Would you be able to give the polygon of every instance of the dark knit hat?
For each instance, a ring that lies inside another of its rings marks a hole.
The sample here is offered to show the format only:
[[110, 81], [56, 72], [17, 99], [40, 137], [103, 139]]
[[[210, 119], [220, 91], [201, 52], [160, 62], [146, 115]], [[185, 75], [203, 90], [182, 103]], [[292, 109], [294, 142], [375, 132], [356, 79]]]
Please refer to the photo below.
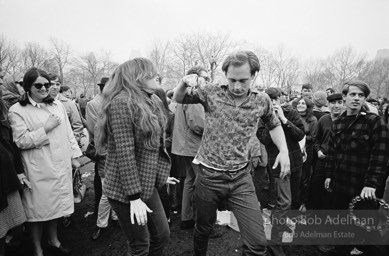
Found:
[[65, 91], [70, 90], [70, 87], [66, 85], [61, 85], [60, 88], [59, 92], [61, 93]]
[[272, 87], [265, 89], [265, 93], [268, 94], [271, 99], [276, 99], [281, 96], [281, 92], [280, 88]]
[[322, 107], [326, 105], [327, 105], [327, 94], [323, 91], [318, 91], [314, 93], [312, 97], [313, 104], [318, 107]]
[[328, 102], [332, 102], [340, 100], [344, 99], [343, 98], [341, 93], [336, 93], [334, 94], [333, 94], [327, 97]]

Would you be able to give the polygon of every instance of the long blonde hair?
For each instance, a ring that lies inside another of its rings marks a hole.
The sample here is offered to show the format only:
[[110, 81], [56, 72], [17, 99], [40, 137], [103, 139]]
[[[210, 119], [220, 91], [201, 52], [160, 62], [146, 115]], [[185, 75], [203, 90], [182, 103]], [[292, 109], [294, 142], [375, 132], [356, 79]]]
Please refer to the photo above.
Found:
[[110, 77], [102, 92], [102, 115], [98, 123], [98, 137], [96, 146], [98, 151], [106, 146], [107, 142], [109, 113], [108, 111], [112, 101], [118, 94], [125, 93], [128, 97], [128, 104], [132, 121], [134, 126], [140, 129], [145, 136], [143, 143], [147, 149], [155, 149], [159, 144], [161, 131], [164, 131], [167, 121], [160, 103], [159, 98], [153, 95], [150, 98], [144, 90], [146, 81], [155, 77], [157, 74], [156, 70], [151, 61], [145, 58], [136, 58], [119, 65]]

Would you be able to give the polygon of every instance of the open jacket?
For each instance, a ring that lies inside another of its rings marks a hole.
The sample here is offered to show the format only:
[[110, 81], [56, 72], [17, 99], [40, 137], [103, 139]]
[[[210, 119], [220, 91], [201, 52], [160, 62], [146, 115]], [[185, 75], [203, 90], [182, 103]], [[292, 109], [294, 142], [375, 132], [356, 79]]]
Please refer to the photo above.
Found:
[[[108, 109], [108, 137], [107, 154], [105, 168], [105, 179], [103, 187], [104, 193], [107, 197], [124, 203], [128, 203], [139, 198], [146, 202], [151, 196], [155, 187], [160, 187], [166, 183], [170, 170], [171, 162], [165, 148], [164, 133], [162, 128], [159, 134], [161, 138], [159, 145], [152, 149], [147, 149], [144, 145], [145, 134], [135, 124], [139, 122], [136, 111], [132, 114], [128, 104], [128, 97], [124, 92], [114, 97]], [[146, 95], [143, 97], [151, 97], [153, 104], [159, 104], [162, 109], [162, 103], [156, 95]]]

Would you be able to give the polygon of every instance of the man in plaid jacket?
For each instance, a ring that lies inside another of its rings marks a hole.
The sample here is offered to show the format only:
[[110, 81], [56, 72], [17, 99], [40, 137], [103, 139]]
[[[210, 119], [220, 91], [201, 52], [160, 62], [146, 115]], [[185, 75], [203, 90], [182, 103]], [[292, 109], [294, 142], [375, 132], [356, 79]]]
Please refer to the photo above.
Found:
[[[378, 115], [367, 112], [363, 106], [370, 92], [369, 86], [365, 82], [354, 80], [345, 84], [345, 86], [342, 92], [345, 103], [346, 110], [338, 119], [333, 122], [329, 145], [329, 150], [326, 165], [326, 174], [325, 189], [334, 191], [334, 205], [335, 209], [348, 209], [349, 202], [356, 196], [360, 196], [364, 199], [374, 199], [382, 195], [386, 177], [386, 167], [389, 157], [389, 136], [387, 128], [382, 120]], [[370, 246], [366, 248], [368, 255], [384, 255], [383, 248], [376, 246]], [[349, 255], [350, 247], [346, 246], [337, 246], [337, 252]], [[372, 231], [369, 236], [374, 235]]]

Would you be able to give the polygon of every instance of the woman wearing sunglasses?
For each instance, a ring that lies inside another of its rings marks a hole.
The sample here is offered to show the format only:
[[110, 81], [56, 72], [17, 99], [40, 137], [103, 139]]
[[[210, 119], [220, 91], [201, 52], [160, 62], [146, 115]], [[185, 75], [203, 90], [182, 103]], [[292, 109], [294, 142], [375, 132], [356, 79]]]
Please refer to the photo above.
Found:
[[27, 218], [29, 232], [31, 236], [35, 256], [43, 256], [41, 241], [43, 230], [45, 230], [49, 249], [53, 255], [64, 255], [69, 254], [71, 250], [62, 246], [57, 235], [57, 219], [73, 213], [74, 209], [72, 183], [72, 165], [77, 168], [79, 164], [76, 159], [82, 155], [74, 136], [63, 105], [49, 96], [50, 79], [47, 73], [40, 69], [32, 68], [24, 75], [23, 84], [25, 92], [20, 101], [12, 106], [9, 111], [9, 118], [13, 132], [13, 139], [22, 152], [22, 158], [25, 164], [26, 180], [30, 182], [31, 186], [23, 191], [22, 200]]

